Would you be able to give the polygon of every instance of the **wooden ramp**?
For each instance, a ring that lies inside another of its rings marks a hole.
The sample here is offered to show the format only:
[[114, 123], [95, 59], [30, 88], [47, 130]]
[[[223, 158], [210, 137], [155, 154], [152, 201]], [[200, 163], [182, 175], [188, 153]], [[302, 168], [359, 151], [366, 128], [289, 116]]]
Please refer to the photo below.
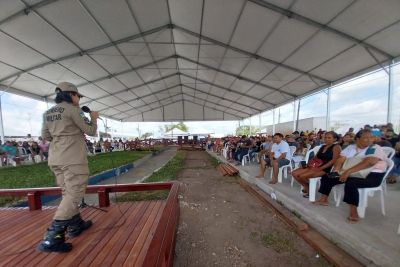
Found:
[[106, 212], [91, 208], [82, 209], [82, 218], [93, 220], [93, 226], [78, 237], [73, 239], [66, 239], [74, 245], [72, 251], [68, 253], [45, 253], [36, 251], [36, 247], [42, 238], [45, 231], [52, 219], [56, 207], [44, 207], [40, 210], [31, 211], [27, 208], [20, 208], [0, 209], [0, 266], [136, 266], [172, 266], [175, 234], [179, 211], [178, 200], [170, 197], [166, 200], [130, 202], [115, 204], [103, 208]]

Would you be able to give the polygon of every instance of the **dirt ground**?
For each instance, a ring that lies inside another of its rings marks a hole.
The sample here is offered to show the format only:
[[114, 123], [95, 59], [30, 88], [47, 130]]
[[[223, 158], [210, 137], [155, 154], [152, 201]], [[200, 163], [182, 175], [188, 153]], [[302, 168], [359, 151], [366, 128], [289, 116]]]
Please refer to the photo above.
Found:
[[253, 197], [239, 186], [237, 177], [224, 177], [220, 175], [212, 164], [211, 158], [206, 152], [196, 151], [187, 153], [184, 169], [178, 174], [178, 179], [181, 183], [180, 192], [180, 216], [174, 260], [175, 267], [191, 266], [330, 266], [327, 262], [321, 257], [306, 243], [292, 231], [270, 210], [264, 207]]

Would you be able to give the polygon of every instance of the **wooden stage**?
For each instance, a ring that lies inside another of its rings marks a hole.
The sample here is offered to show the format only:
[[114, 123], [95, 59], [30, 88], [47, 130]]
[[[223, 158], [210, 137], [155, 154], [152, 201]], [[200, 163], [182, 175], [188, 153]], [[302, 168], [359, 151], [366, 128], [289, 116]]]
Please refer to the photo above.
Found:
[[177, 200], [177, 184], [170, 187], [170, 194], [166, 200], [129, 202], [102, 207], [108, 212], [101, 211], [89, 207], [84, 208], [81, 213], [84, 220], [89, 219], [93, 220], [93, 226], [76, 238], [67, 240], [73, 244], [73, 250], [68, 253], [45, 253], [36, 251], [36, 247], [40, 241], [55, 212], [56, 207], [44, 207], [40, 210], [31, 211], [27, 208], [18, 208], [0, 209], [0, 266], [122, 266], [172, 266], [174, 249], [175, 234], [179, 213], [179, 208]]

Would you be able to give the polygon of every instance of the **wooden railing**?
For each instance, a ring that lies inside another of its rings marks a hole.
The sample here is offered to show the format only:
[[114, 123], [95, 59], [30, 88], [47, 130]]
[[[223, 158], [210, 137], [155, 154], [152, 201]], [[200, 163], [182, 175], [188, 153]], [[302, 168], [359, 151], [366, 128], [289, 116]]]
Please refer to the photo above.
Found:
[[[118, 192], [146, 191], [155, 190], [169, 190], [171, 195], [171, 191], [176, 191], [179, 186], [177, 182], [167, 182], [163, 183], [157, 183], [135, 184], [102, 185], [95, 185], [87, 186], [86, 193], [91, 194], [98, 194], [99, 206], [102, 207], [108, 207], [110, 203], [109, 193]], [[33, 188], [11, 189], [4, 189], [0, 190], [0, 196], [8, 196], [23, 197], [27, 196], [28, 200], [28, 205], [30, 210], [40, 210], [42, 206], [41, 196], [48, 196], [61, 195], [62, 193], [60, 187], [49, 187], [47, 188]]]

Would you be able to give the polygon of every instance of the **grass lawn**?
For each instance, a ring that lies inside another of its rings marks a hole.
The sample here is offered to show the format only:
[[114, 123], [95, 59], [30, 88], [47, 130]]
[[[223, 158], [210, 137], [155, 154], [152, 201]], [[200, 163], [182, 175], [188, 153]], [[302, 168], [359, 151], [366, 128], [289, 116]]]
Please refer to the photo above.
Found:
[[[162, 168], [157, 172], [156, 172], [145, 180], [144, 179], [143, 183], [161, 182], [169, 181], [175, 179], [179, 171], [183, 169], [186, 156], [186, 151], [178, 151], [176, 155]], [[148, 200], [155, 200], [164, 199], [168, 196], [169, 190], [152, 190], [150, 191], [130, 192], [118, 197], [117, 202], [139, 201]]]
[[[16, 167], [4, 167], [0, 168], [0, 189], [13, 188], [24, 188], [47, 187], [56, 186], [55, 179], [46, 162], [29, 165], [24, 165]], [[150, 153], [149, 151], [120, 151], [116, 152], [112, 152], [111, 158], [109, 154], [100, 154], [88, 157], [90, 174], [93, 175], [112, 168], [114, 166], [116, 167], [130, 163]], [[0, 197], [0, 206], [12, 201], [16, 199], [9, 197]]]
[[[9, 188], [18, 188], [41, 187], [55, 186], [55, 178], [47, 165], [47, 162], [37, 163], [39, 164], [25, 165], [15, 167], [6, 167], [0, 168], [0, 189]], [[149, 151], [118, 151], [111, 154], [100, 154], [88, 157], [90, 174], [93, 175], [109, 169], [130, 163], [150, 153]]]

